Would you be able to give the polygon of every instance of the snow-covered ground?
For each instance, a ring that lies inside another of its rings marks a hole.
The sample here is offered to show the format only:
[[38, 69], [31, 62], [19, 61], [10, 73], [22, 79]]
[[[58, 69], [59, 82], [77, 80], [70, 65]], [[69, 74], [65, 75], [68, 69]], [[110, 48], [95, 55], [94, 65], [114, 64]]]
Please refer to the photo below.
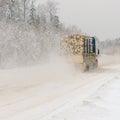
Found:
[[100, 67], [98, 70], [92, 71], [88, 73], [83, 73], [79, 70], [74, 70], [76, 69], [68, 64], [57, 58], [53, 61], [51, 59], [50, 63], [38, 66], [29, 67], [10, 70], [0, 70], [0, 120], [115, 120], [120, 120], [120, 102], [119, 104], [120, 98], [120, 66], [119, 57], [112, 57], [104, 56], [100, 58]]

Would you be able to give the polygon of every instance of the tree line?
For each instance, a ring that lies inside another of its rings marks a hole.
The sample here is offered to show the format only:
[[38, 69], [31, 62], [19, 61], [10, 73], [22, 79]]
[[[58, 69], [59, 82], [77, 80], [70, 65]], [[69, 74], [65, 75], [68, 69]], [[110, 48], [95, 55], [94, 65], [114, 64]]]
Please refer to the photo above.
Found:
[[118, 38], [111, 40], [109, 39], [105, 41], [101, 41], [100, 44], [101, 52], [105, 54], [111, 54], [109, 55], [119, 54], [120, 56], [120, 38]]
[[61, 23], [58, 13], [59, 9], [58, 8], [58, 3], [51, 1], [47, 1], [47, 2], [43, 4], [35, 3], [38, 1], [34, 0], [0, 0], [0, 68], [4, 68], [6, 66], [18, 66], [37, 63], [42, 61], [47, 60], [50, 53], [53, 52], [57, 54], [59, 51], [60, 45], [60, 41], [61, 37], [65, 34], [74, 33], [81, 33], [81, 30], [75, 26], [66, 27], [63, 23]]

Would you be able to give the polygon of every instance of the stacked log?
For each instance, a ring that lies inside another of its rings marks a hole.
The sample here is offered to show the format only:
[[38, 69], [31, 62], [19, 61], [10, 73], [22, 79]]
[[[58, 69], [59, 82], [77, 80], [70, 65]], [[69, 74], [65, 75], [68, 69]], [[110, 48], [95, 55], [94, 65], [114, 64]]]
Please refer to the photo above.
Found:
[[69, 55], [67, 54], [72, 55], [81, 55], [83, 53], [83, 49], [84, 41], [83, 36], [77, 35], [68, 35], [64, 37], [61, 41], [61, 47], [63, 55], [64, 54], [66, 54]]

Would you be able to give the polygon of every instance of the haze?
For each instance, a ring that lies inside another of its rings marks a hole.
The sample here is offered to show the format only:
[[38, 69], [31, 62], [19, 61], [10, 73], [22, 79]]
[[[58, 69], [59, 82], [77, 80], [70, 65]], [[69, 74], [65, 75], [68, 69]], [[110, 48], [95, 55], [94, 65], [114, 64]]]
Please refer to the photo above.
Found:
[[[60, 20], [67, 25], [76, 25], [80, 27], [82, 31], [83, 32], [88, 34], [97, 36], [100, 40], [110, 39], [114, 39], [120, 37], [120, 9], [119, 4], [120, 6], [120, 1], [118, 0], [63, 0], [53, 0], [56, 1], [59, 3], [59, 10]], [[38, 0], [41, 1], [42, 3], [42, 0]]]

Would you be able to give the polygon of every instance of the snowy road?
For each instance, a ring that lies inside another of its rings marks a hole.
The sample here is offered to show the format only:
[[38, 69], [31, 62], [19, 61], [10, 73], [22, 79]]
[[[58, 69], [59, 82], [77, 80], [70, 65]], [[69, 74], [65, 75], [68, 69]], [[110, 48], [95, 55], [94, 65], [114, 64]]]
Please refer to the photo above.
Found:
[[60, 62], [58, 66], [55, 62], [48, 65], [44, 65], [35, 67], [25, 68], [10, 70], [1, 70], [0, 73], [0, 120], [74, 120], [72, 119], [78, 120], [82, 119], [83, 120], [114, 120], [112, 119], [120, 120], [120, 102], [119, 104], [120, 98], [120, 64], [114, 64], [116, 65], [111, 64], [103, 65], [98, 70], [87, 73], [82, 73], [74, 70], [70, 70], [69, 66]]

